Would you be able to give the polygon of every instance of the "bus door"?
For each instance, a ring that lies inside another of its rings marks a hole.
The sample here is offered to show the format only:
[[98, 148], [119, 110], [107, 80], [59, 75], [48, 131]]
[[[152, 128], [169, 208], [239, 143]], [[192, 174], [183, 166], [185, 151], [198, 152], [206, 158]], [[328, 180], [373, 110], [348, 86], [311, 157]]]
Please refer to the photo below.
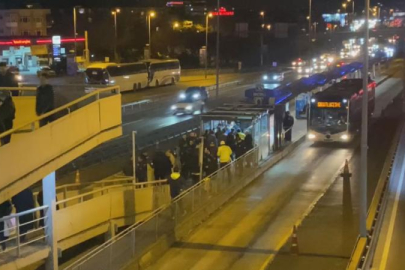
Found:
[[302, 93], [296, 97], [295, 102], [295, 111], [296, 119], [307, 119], [308, 115], [308, 109], [309, 98], [309, 94], [305, 93]]

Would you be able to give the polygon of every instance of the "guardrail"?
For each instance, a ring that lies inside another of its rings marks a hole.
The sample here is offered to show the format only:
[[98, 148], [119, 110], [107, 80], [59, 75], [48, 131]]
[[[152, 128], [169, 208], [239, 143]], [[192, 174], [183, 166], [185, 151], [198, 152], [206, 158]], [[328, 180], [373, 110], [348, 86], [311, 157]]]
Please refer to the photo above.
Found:
[[[83, 187], [83, 184], [71, 184], [62, 186], [57, 188], [56, 191], [57, 195], [61, 191], [64, 196], [63, 200], [59, 200], [55, 203], [60, 209], [84, 202], [120, 189], [129, 187], [133, 187], [133, 189], [139, 189], [151, 187], [155, 187], [167, 184], [167, 180], [161, 180], [142, 183], [133, 183], [133, 177], [120, 180], [107, 180], [91, 183]], [[93, 190], [73, 196], [69, 197], [67, 196], [68, 192], [72, 190], [80, 192], [80, 188], [88, 188], [91, 186]]]
[[[120, 94], [119, 86], [114, 86], [100, 89], [94, 92], [88, 94], [78, 99], [44, 114], [41, 115], [32, 120], [31, 120], [12, 129], [7, 131], [0, 134], [0, 139], [17, 132], [22, 129], [28, 126], [31, 126], [31, 131], [35, 130], [38, 125], [40, 121], [50, 117], [55, 117], [55, 120], [61, 116], [57, 114], [63, 113], [63, 115], [71, 113], [81, 107], [98, 100], [103, 97], [100, 95], [108, 93], [109, 95], [114, 94]], [[9, 91], [17, 90], [21, 89], [18, 87], [14, 88], [10, 87], [5, 88]], [[27, 89], [31, 89], [30, 87], [26, 87]], [[89, 100], [93, 98], [95, 100]]]
[[[47, 236], [45, 235], [46, 223], [45, 221], [48, 217], [48, 205], [36, 208], [0, 218], [0, 223], [4, 224], [3, 228], [0, 232], [0, 234], [4, 235], [6, 239], [0, 242], [1, 245], [7, 249], [0, 249], [0, 255], [2, 254], [14, 252], [17, 257], [21, 257], [21, 249], [26, 246], [32, 245], [37, 246], [42, 244], [45, 248], [45, 240]], [[27, 219], [31, 221], [25, 222], [23, 221]], [[39, 219], [34, 217], [39, 216]]]
[[372, 260], [373, 258], [379, 233], [381, 229], [385, 208], [387, 201], [387, 188], [389, 184], [394, 163], [400, 144], [400, 136], [403, 132], [403, 124], [397, 131], [389, 151], [380, 177], [371, 203], [369, 207], [366, 222], [366, 228], [368, 233], [368, 237], [358, 237], [356, 244], [346, 269], [349, 270], [360, 270], [371, 269]]

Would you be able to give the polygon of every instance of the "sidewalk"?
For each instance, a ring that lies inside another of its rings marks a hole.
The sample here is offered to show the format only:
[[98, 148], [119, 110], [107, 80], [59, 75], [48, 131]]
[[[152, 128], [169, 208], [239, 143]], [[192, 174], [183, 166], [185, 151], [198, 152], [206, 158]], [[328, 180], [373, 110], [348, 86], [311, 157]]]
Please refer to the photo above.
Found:
[[[345, 270], [347, 265], [358, 235], [358, 206], [357, 202], [358, 194], [358, 185], [360, 162], [360, 152], [358, 148], [354, 156], [350, 161], [349, 167], [353, 175], [350, 182], [344, 183], [341, 177], [338, 177], [330, 188], [317, 203], [315, 207], [298, 228], [299, 256], [290, 254], [291, 240], [287, 242], [276, 256], [273, 262], [265, 269], [278, 270], [305, 270], [309, 269], [314, 270]], [[373, 128], [374, 132], [370, 133], [369, 143], [370, 147], [369, 151], [368, 168], [368, 201], [370, 202], [379, 178], [385, 158], [390, 146], [392, 138], [395, 132], [395, 126], [398, 120], [390, 119], [381, 119]]]

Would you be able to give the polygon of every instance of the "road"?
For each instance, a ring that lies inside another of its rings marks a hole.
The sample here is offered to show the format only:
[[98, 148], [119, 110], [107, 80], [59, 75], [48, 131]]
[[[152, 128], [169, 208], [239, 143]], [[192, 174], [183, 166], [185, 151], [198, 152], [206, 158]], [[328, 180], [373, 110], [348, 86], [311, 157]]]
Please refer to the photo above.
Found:
[[[148, 269], [177, 269], [181, 265], [181, 269], [260, 269], [266, 266], [268, 262], [283, 245], [290, 235], [292, 226], [304, 219], [318, 200], [323, 196], [335, 179], [344, 161], [353, 155], [354, 147], [337, 147], [333, 145], [313, 145], [309, 142], [305, 142], [296, 149], [293, 153], [266, 172], [193, 232], [188, 237], [177, 243], [154, 264]], [[377, 88], [377, 95], [381, 96], [389, 92], [397, 86], [397, 82], [391, 84], [391, 80]], [[378, 106], [389, 103], [389, 98], [377, 99]]]
[[[146, 107], [127, 113], [123, 113], [123, 135], [122, 137], [107, 143], [93, 150], [57, 171], [59, 183], [67, 183], [74, 179], [74, 172], [76, 168], [80, 168], [81, 176], [88, 181], [99, 180], [122, 170], [123, 166], [128, 162], [130, 154], [131, 142], [132, 144], [130, 135], [133, 131], [137, 131], [137, 145], [153, 144], [157, 137], [161, 139], [168, 134], [177, 134], [183, 131], [186, 123], [193, 119], [198, 119], [198, 115], [173, 115], [170, 109], [171, 105], [176, 101], [178, 94], [186, 85], [180, 84], [175, 86], [171, 86], [153, 89], [138, 93], [124, 93], [122, 97], [124, 104], [134, 100], [152, 99], [152, 97], [156, 97], [156, 92], [160, 92], [164, 98], [157, 100]], [[258, 82], [258, 74], [246, 74], [239, 76], [230, 75], [225, 79], [229, 80], [248, 80], [248, 83], [234, 86], [221, 88], [219, 97], [210, 99], [207, 104], [206, 110], [210, 110], [224, 103], [233, 103], [242, 101], [244, 98], [244, 91]], [[284, 83], [290, 82], [297, 77], [291, 76], [286, 79]], [[194, 80], [191, 80], [186, 83], [192, 85], [196, 85]], [[274, 88], [280, 84], [269, 84], [268, 87]], [[161, 145], [162, 149], [166, 151], [165, 145]]]

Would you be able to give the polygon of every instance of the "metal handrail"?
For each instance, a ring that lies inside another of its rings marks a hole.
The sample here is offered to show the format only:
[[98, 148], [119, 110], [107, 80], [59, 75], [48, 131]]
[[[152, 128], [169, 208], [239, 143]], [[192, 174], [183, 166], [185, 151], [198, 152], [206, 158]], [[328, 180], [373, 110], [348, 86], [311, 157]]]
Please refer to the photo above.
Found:
[[42, 206], [40, 207], [39, 207], [32, 209], [17, 213], [13, 214], [11, 214], [7, 216], [0, 218], [0, 222], [3, 222], [12, 218], [14, 218], [22, 216], [28, 214], [34, 213], [38, 211], [44, 210], [48, 208], [48, 206]]
[[[65, 110], [68, 109], [69, 114], [70, 112], [69, 108], [83, 101], [95, 96], [97, 101], [100, 99], [100, 94], [104, 92], [118, 91], [117, 92], [118, 95], [120, 92], [120, 87], [118, 86], [111, 86], [113, 87], [101, 88], [86, 95], [66, 104], [62, 106], [51, 111], [36, 117], [36, 118], [25, 123], [21, 124], [17, 127], [0, 134], [0, 138], [2, 138], [8, 135], [10, 135], [21, 129], [22, 129], [27, 126], [32, 125], [39, 121], [44, 119], [50, 116]], [[8, 90], [12, 90], [16, 88], [9, 87]]]
[[91, 195], [99, 193], [101, 194], [100, 196], [110, 193], [110, 190], [116, 189], [124, 187], [133, 187], [134, 189], [138, 189], [135, 187], [139, 186], [138, 190], [139, 189], [146, 185], [146, 186], [150, 185], [151, 186], [158, 186], [166, 183], [168, 181], [166, 180], [158, 180], [160, 181], [155, 181], [147, 183], [138, 183], [134, 184], [132, 183], [117, 185], [113, 185], [99, 189], [91, 191], [71, 197], [67, 199], [56, 201], [56, 205], [64, 204], [70, 201], [77, 200], [79, 200], [79, 202], [83, 202], [84, 200], [83, 198]]

